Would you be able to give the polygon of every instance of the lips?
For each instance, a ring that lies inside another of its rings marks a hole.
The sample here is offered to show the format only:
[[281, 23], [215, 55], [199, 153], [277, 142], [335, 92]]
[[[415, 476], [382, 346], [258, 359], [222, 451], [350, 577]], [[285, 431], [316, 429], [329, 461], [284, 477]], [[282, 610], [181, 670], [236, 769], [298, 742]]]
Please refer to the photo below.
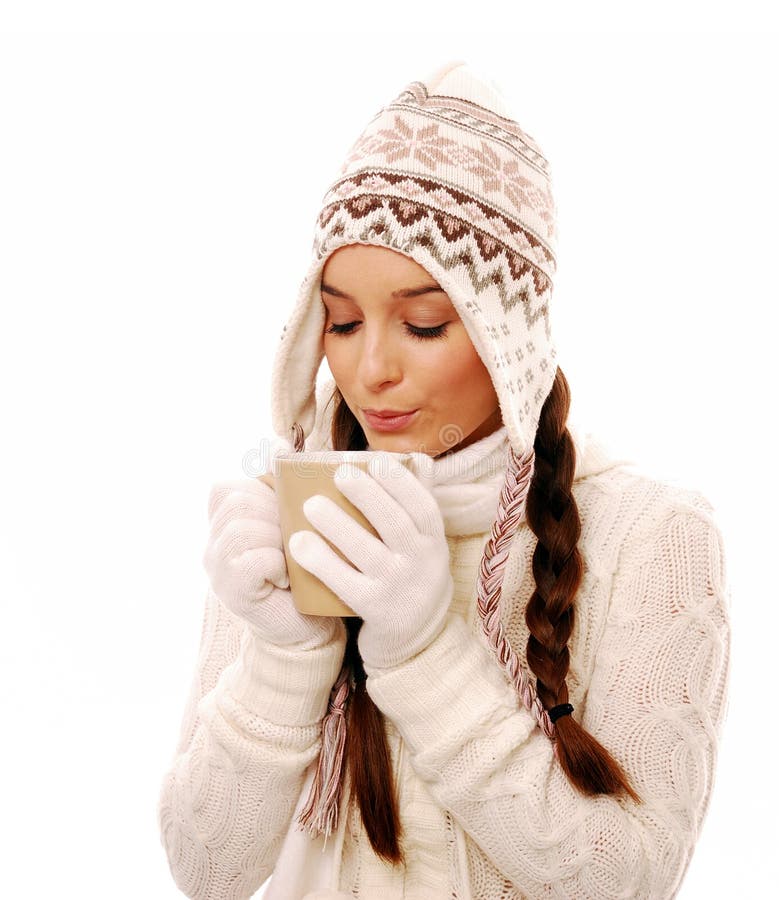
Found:
[[378, 416], [383, 418], [396, 417], [410, 414], [416, 410], [377, 410], [369, 408], [363, 408], [363, 412], [374, 416]]
[[382, 431], [386, 432], [399, 430], [406, 427], [415, 417], [418, 410], [414, 410], [407, 412], [393, 413], [395, 411], [383, 410], [379, 413], [373, 413], [363, 408], [363, 412], [371, 428], [377, 431]]

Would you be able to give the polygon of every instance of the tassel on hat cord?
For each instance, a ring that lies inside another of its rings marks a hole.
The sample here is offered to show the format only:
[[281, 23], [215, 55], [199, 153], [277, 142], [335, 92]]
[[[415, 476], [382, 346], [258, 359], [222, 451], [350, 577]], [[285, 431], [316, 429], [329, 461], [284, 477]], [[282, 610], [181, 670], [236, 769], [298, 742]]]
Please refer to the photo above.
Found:
[[342, 783], [342, 773], [346, 733], [345, 706], [350, 690], [350, 669], [344, 665], [331, 692], [328, 712], [322, 723], [322, 744], [314, 777], [306, 806], [298, 818], [299, 825], [313, 836], [325, 834], [325, 841], [337, 827]]

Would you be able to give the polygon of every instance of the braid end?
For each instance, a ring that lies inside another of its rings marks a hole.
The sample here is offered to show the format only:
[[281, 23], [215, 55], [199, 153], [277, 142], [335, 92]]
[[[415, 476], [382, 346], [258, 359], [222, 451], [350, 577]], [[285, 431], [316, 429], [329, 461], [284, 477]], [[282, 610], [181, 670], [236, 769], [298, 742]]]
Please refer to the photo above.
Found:
[[555, 724], [556, 731], [555, 754], [565, 774], [580, 792], [591, 796], [599, 794], [626, 795], [638, 804], [642, 801], [630, 783], [623, 769], [604, 747], [570, 715], [562, 716]]

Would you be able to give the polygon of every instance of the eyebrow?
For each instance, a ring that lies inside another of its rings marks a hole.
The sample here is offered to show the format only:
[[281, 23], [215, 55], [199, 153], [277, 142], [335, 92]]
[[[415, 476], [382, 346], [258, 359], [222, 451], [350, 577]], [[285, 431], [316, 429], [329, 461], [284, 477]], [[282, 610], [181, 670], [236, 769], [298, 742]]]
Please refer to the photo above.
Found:
[[[437, 284], [427, 284], [409, 288], [401, 288], [390, 293], [392, 297], [398, 299], [404, 299], [413, 298], [433, 293], [445, 293], [443, 289]], [[320, 288], [321, 292], [339, 298], [355, 302], [354, 298], [337, 288], [322, 282]]]

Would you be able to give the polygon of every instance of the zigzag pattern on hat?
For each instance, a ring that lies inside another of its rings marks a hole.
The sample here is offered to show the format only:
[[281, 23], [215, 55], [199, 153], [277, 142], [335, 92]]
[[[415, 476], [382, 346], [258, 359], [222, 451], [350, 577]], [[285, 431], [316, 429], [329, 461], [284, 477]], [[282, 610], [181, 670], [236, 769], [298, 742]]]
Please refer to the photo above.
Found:
[[348, 204], [351, 215], [356, 219], [368, 214], [372, 208], [381, 204], [384, 197], [390, 199], [399, 225], [405, 227], [420, 219], [430, 210], [441, 217], [441, 230], [444, 236], [459, 229], [472, 229], [484, 246], [482, 257], [487, 262], [490, 258], [489, 248], [494, 244], [493, 256], [503, 246], [509, 256], [519, 255], [538, 267], [549, 281], [556, 270], [556, 260], [548, 244], [543, 241], [522, 222], [462, 189], [441, 179], [382, 170], [374, 166], [336, 182], [329, 190], [318, 219], [319, 228], [324, 229], [333, 210], [340, 204]]
[[[548, 301], [553, 285], [543, 271], [515, 251], [471, 225], [468, 221], [404, 198], [362, 194], [355, 198], [331, 204], [322, 211], [319, 219], [320, 231], [315, 239], [314, 252], [320, 258], [330, 254], [334, 240], [340, 243], [346, 238], [366, 241], [385, 238], [387, 244], [407, 252], [420, 244], [446, 271], [464, 265], [476, 297], [489, 286], [498, 291], [504, 312], [520, 307], [529, 331], [542, 319], [547, 337], [551, 337], [548, 313]], [[404, 243], [398, 245], [398, 228], [408, 229]], [[481, 310], [475, 298], [469, 304], [477, 313]]]

